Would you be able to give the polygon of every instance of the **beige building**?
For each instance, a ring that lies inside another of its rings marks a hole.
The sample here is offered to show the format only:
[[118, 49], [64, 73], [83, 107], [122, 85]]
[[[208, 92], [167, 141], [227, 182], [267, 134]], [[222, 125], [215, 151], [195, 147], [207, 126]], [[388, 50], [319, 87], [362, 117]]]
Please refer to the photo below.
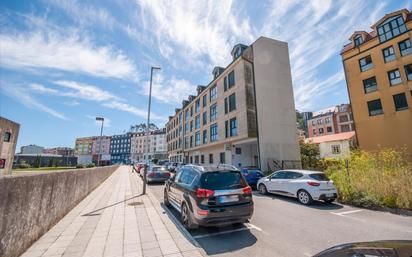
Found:
[[412, 161], [412, 112], [410, 107], [412, 102], [412, 14], [407, 8], [387, 14], [374, 24], [371, 32], [361, 31], [355, 31], [350, 38], [351, 42], [344, 47], [341, 53], [354, 120], [357, 139], [361, 149], [373, 151], [383, 147], [396, 147], [407, 146]]
[[[163, 159], [167, 158], [167, 153], [166, 134], [164, 129], [154, 131], [150, 131], [149, 137], [148, 141], [149, 143], [148, 160], [157, 159]], [[146, 157], [145, 158], [146, 144], [146, 132], [141, 132], [139, 133], [133, 133], [131, 137], [131, 147], [130, 151], [131, 155], [131, 162], [144, 162]]]
[[97, 137], [84, 137], [82, 138], [77, 138], [75, 142], [75, 154], [78, 158], [78, 164], [89, 164], [93, 162], [92, 148], [93, 144]]
[[0, 117], [0, 175], [6, 175], [11, 174], [11, 170], [13, 165], [13, 161], [18, 137], [20, 126], [19, 124], [5, 118]]
[[233, 58], [232, 62], [225, 68], [215, 67], [213, 71], [213, 80], [206, 86], [197, 86], [197, 95], [190, 95], [169, 119], [166, 125], [169, 160], [190, 163], [211, 164], [226, 163], [238, 166], [257, 166], [264, 170], [269, 170], [273, 165], [273, 161], [289, 161], [291, 168], [300, 166], [295, 109], [287, 43], [264, 37], [261, 37], [249, 46], [239, 44], [234, 47], [231, 53]]
[[320, 158], [345, 158], [349, 157], [350, 153], [350, 149], [356, 145], [355, 131], [346, 132], [335, 134], [326, 135], [313, 137], [305, 139], [305, 142], [308, 143], [317, 144], [319, 147]]

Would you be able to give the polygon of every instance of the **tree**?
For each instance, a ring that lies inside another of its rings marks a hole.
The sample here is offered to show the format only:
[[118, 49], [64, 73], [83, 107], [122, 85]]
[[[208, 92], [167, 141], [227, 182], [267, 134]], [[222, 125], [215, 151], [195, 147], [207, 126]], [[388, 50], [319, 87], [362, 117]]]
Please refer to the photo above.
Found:
[[[146, 129], [147, 127], [145, 123], [141, 123], [139, 124], [131, 125], [129, 131], [132, 132], [146, 132]], [[154, 123], [150, 123], [149, 126], [149, 131], [154, 131], [160, 129]]]
[[39, 155], [37, 155], [34, 162], [34, 166], [38, 168], [41, 167], [41, 156]]
[[297, 109], [296, 111], [296, 117], [297, 125], [298, 129], [304, 130], [304, 121], [303, 116]]
[[303, 139], [299, 141], [302, 165], [303, 169], [305, 169], [318, 170], [322, 168], [320, 154], [319, 146], [316, 144], [309, 143], [305, 143]]

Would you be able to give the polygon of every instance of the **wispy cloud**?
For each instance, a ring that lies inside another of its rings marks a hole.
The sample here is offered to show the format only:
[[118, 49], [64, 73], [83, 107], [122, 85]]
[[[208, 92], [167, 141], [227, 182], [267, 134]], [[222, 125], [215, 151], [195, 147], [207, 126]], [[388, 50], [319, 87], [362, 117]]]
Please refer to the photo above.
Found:
[[75, 33], [36, 30], [32, 32], [21, 32], [9, 34], [2, 33], [0, 36], [0, 43], [1, 67], [9, 68], [18, 70], [25, 69], [53, 69], [89, 75], [98, 77], [102, 77], [124, 79], [135, 79], [137, 72], [133, 62], [126, 55], [110, 46], [97, 46], [85, 36], [81, 37]]
[[61, 93], [62, 96], [66, 96], [93, 101], [100, 101], [117, 100], [120, 98], [107, 91], [103, 90], [96, 86], [82, 83], [80, 83], [73, 81], [66, 81], [62, 80], [60, 81], [54, 81], [54, 85], [55, 84], [67, 89], [71, 89], [72, 91]]
[[30, 88], [35, 91], [42, 93], [53, 94], [57, 94], [58, 92], [58, 90], [46, 87], [43, 85], [35, 83], [31, 84], [30, 83]]
[[[111, 101], [109, 102], [103, 103], [103, 106], [113, 109], [124, 111], [132, 114], [142, 118], [147, 118], [147, 111], [140, 109], [134, 106], [130, 105], [126, 103], [115, 101]], [[157, 115], [158, 114], [151, 113], [151, 118], [155, 120], [159, 120], [164, 121], [167, 119], [165, 117]]]
[[32, 109], [47, 113], [53, 116], [63, 120], [70, 120], [64, 114], [56, 110], [45, 105], [30, 95], [30, 94], [24, 87], [16, 85], [4, 85], [4, 83], [0, 83], [0, 88], [2, 92], [25, 106], [31, 109]]
[[[94, 124], [99, 127], [101, 126], [101, 121], [96, 120], [96, 116], [97, 117], [101, 115], [85, 115], [85, 117], [93, 121]], [[104, 127], [110, 127], [111, 125], [111, 119], [110, 119], [106, 117], [104, 117]]]

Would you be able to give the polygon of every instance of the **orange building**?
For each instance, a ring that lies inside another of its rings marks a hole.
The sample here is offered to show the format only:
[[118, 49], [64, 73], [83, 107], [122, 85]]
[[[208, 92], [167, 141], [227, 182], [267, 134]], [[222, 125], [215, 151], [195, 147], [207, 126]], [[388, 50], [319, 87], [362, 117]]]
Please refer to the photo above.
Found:
[[355, 31], [350, 38], [350, 43], [344, 46], [341, 52], [346, 78], [348, 91], [354, 119], [358, 143], [361, 149], [372, 151], [376, 150], [380, 147], [396, 147], [407, 146], [411, 161], [412, 159], [412, 65], [412, 14], [407, 8], [387, 14], [374, 24], [371, 32], [361, 31]]

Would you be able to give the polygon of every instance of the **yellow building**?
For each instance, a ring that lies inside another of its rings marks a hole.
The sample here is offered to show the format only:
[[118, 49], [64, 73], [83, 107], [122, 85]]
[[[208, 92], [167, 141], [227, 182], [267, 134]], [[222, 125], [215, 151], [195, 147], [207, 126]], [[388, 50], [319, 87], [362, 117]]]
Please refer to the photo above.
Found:
[[410, 159], [412, 159], [412, 66], [412, 13], [406, 9], [387, 14], [374, 24], [371, 32], [355, 31], [350, 38], [350, 43], [345, 46], [341, 52], [346, 78], [348, 91], [353, 113], [358, 143], [361, 149], [372, 151], [376, 150], [380, 147], [396, 147], [407, 146]]

